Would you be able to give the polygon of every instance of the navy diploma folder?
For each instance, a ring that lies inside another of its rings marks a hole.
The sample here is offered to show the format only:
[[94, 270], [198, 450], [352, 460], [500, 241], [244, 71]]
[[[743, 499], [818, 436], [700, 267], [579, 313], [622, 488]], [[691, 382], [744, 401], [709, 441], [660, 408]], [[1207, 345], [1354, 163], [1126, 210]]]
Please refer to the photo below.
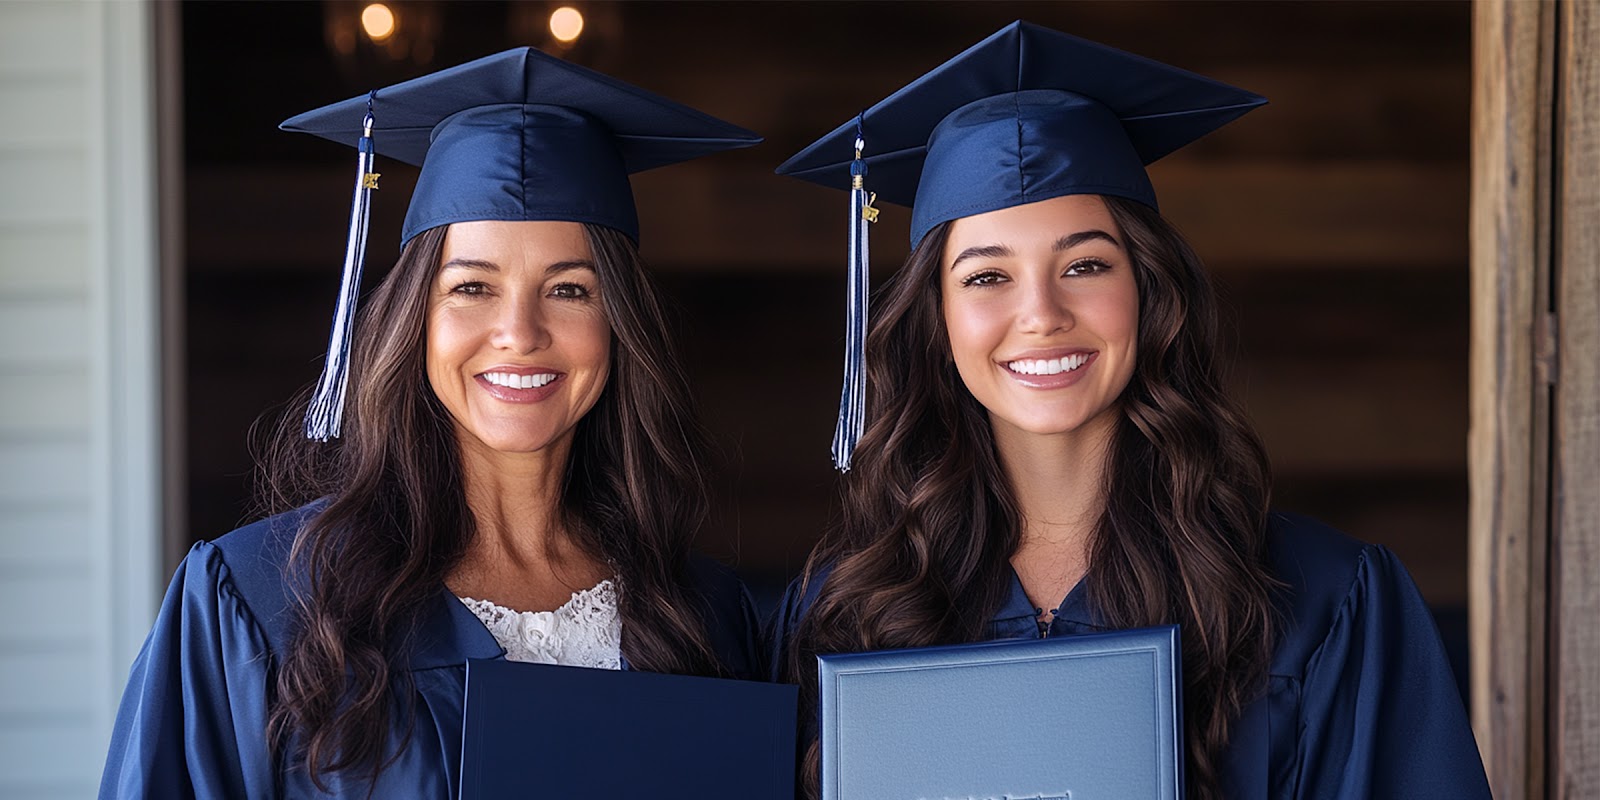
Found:
[[669, 798], [790, 800], [794, 787], [797, 687], [747, 681], [486, 660], [467, 661], [460, 796], [464, 800], [487, 798]]
[[1179, 636], [1176, 625], [1108, 633], [863, 653], [819, 656], [822, 800], [1177, 800], [1184, 797]]

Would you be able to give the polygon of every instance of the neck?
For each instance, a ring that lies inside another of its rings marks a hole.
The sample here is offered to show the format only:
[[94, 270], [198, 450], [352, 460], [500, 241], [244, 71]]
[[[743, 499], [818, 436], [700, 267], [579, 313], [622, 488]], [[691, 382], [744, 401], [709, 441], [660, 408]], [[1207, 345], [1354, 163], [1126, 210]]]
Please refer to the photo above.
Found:
[[1004, 424], [993, 425], [996, 451], [1021, 515], [1020, 541], [1010, 559], [1035, 606], [1049, 609], [1087, 572], [1095, 528], [1104, 507], [1104, 478], [1106, 459], [1118, 416], [1114, 411], [1099, 416], [1070, 432], [1046, 435], [1025, 432]]
[[570, 436], [532, 453], [504, 453], [491, 450], [472, 438], [463, 436], [460, 441], [465, 496], [478, 530], [466, 559], [471, 562], [525, 566], [561, 560], [572, 545], [562, 524], [561, 490], [571, 446]]

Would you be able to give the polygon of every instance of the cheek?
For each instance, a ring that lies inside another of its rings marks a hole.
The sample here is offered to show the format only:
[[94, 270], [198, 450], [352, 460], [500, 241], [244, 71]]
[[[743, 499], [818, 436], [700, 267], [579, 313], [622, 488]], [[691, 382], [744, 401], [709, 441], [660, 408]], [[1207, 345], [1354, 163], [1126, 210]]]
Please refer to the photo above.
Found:
[[459, 309], [435, 308], [429, 310], [424, 329], [425, 372], [436, 394], [448, 394], [457, 381], [453, 378], [473, 351], [470, 320]]
[[447, 332], [447, 326], [443, 324], [437, 310], [430, 308], [424, 328], [425, 371], [436, 392], [439, 388], [437, 377], [444, 368], [444, 364], [447, 360], [447, 350], [449, 339]]
[[983, 304], [962, 297], [945, 302], [943, 311], [951, 352], [958, 363], [974, 359], [987, 360], [990, 352], [1002, 340], [1005, 327], [1004, 321]]
[[1124, 298], [1117, 298], [1115, 302], [1109, 303], [1101, 310], [1099, 328], [1103, 331], [1107, 339], [1126, 346], [1130, 352], [1135, 348], [1138, 332], [1138, 308], [1136, 299], [1130, 301]]
[[1124, 386], [1130, 381], [1136, 366], [1139, 334], [1139, 305], [1136, 287], [1129, 287], [1125, 290], [1107, 298], [1108, 302], [1102, 306], [1097, 325], [1107, 343], [1122, 348], [1123, 358], [1118, 370], [1118, 383]]
[[607, 374], [612, 344], [612, 334], [604, 314], [595, 309], [569, 309], [559, 317], [559, 329], [551, 332], [562, 344], [562, 348], [574, 367], [581, 367], [603, 378]]

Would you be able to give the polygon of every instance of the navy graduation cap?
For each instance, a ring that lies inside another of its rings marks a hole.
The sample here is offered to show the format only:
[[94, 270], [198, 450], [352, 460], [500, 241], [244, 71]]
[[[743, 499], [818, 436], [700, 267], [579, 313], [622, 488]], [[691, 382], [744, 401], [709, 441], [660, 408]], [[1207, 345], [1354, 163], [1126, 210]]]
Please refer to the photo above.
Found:
[[761, 142], [756, 134], [621, 81], [524, 46], [463, 64], [295, 116], [280, 125], [283, 130], [309, 133], [357, 148], [358, 170], [341, 291], [325, 369], [306, 416], [306, 436], [323, 441], [339, 435], [355, 306], [364, 254], [371, 191], [377, 188], [374, 154], [422, 167], [402, 229], [402, 245], [429, 228], [464, 221], [558, 220], [605, 225], [638, 241], [638, 222], [628, 174]]
[[1156, 207], [1156, 195], [1143, 167], [1267, 102], [1259, 95], [1177, 68], [1022, 21], [1012, 23], [874, 105], [786, 161], [776, 172], [833, 187], [851, 188], [853, 205], [846, 347], [846, 380], [834, 443], [834, 466], [846, 471], [864, 423], [865, 374], [863, 364], [867, 284], [866, 223], [877, 217], [874, 198], [912, 207], [911, 242], [915, 247], [938, 223], [1071, 194], [1113, 195]]

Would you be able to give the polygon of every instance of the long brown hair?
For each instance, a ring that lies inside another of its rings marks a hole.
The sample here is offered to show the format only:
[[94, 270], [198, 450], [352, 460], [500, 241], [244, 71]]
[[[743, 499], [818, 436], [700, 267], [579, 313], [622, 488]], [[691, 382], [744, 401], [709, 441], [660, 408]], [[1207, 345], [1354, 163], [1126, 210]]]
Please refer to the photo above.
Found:
[[[476, 531], [463, 491], [462, 471], [452, 423], [426, 379], [424, 334], [428, 297], [440, 263], [446, 228], [438, 227], [415, 236], [362, 310], [352, 351], [351, 393], [341, 438], [326, 444], [306, 442], [298, 425], [308, 391], [289, 407], [262, 461], [260, 503], [269, 511], [283, 511], [322, 497], [327, 503], [298, 533], [290, 559], [297, 623], [293, 642], [281, 656], [267, 734], [277, 751], [308, 771], [320, 788], [329, 773], [346, 771], [371, 779], [386, 765], [393, 728], [409, 708], [405, 659], [421, 613], [465, 553]], [[630, 239], [606, 227], [585, 224], [613, 342], [609, 381], [595, 405], [576, 427], [561, 499], [565, 527], [588, 554], [607, 563], [616, 573], [623, 655], [634, 669], [685, 674], [723, 674], [688, 574], [690, 546], [707, 515], [706, 446], [662, 302]]]
[[[1270, 480], [1266, 452], [1245, 417], [1222, 391], [1216, 297], [1202, 264], [1177, 231], [1144, 204], [1108, 197], [1104, 201], [1125, 239], [1138, 286], [1140, 311], [1135, 372], [1119, 401], [1120, 414], [1105, 472], [1104, 505], [1090, 548], [1087, 588], [1091, 605], [1113, 629], [1179, 623], [1182, 631], [1188, 784], [1193, 797], [1220, 797], [1218, 759], [1241, 708], [1263, 687], [1276, 625], [1272, 594], [1276, 583], [1265, 566], [1265, 534]], [[804, 581], [832, 568], [789, 646], [784, 671], [801, 686], [806, 708], [815, 708], [816, 654], [979, 641], [1010, 590], [1009, 560], [1020, 541], [1020, 511], [997, 458], [987, 412], [964, 387], [951, 359], [940, 301], [939, 270], [949, 223], [933, 228], [882, 290], [868, 341], [870, 418], [846, 483], [843, 518], [808, 559]], [[817, 748], [813, 743], [804, 763], [806, 789], [816, 793]]]

